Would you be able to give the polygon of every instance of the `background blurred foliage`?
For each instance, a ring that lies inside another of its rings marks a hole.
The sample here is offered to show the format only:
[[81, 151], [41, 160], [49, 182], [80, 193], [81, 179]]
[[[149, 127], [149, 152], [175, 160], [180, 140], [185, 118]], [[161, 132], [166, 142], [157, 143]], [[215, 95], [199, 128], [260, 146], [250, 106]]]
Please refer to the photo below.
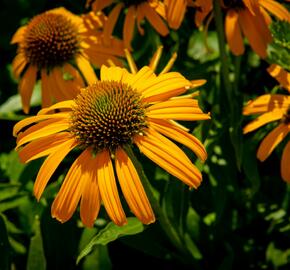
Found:
[[[201, 87], [199, 100], [204, 111], [211, 112], [212, 120], [205, 122], [186, 125], [206, 144], [209, 158], [204, 165], [197, 161], [197, 165], [203, 172], [204, 182], [198, 190], [191, 190], [140, 155], [138, 156], [151, 183], [164, 212], [182, 242], [182, 250], [176, 248], [168, 239], [157, 222], [149, 226], [142, 225], [136, 218], [131, 217], [127, 226], [119, 227], [108, 221], [105, 211], [101, 211], [93, 229], [84, 228], [78, 219], [78, 212], [68, 223], [62, 224], [50, 217], [50, 205], [62, 181], [71, 161], [62, 162], [39, 203], [32, 195], [33, 182], [40, 166], [41, 160], [34, 161], [26, 165], [20, 163], [14, 150], [15, 142], [12, 136], [12, 129], [15, 122], [23, 117], [17, 90], [17, 83], [11, 75], [11, 61], [15, 55], [16, 47], [9, 44], [12, 36], [18, 27], [29, 20], [33, 16], [51, 8], [63, 6], [76, 13], [84, 12], [85, 1], [48, 1], [2, 0], [0, 14], [1, 49], [0, 62], [1, 73], [0, 80], [0, 229], [0, 269], [85, 269], [144, 269], [150, 267], [168, 269], [290, 269], [290, 221], [289, 217], [290, 187], [281, 180], [279, 169], [282, 145], [264, 163], [260, 163], [255, 157], [258, 144], [270, 128], [266, 126], [253, 134], [242, 136], [241, 128], [250, 118], [244, 119], [241, 114], [241, 109], [245, 101], [262, 94], [277, 90], [277, 83], [266, 71], [268, 63], [261, 60], [249, 48], [242, 57], [230, 56], [230, 75], [234, 78], [237, 66], [239, 67], [238, 81], [234, 88], [232, 104], [235, 111], [234, 126], [229, 126], [229, 105], [222, 89], [218, 44], [214, 23], [212, 23], [207, 36], [193, 26], [193, 11], [189, 10], [179, 31], [172, 31], [168, 37], [160, 38], [148, 24], [144, 36], [137, 35], [133, 42], [134, 56], [139, 67], [148, 64], [150, 59], [158, 45], [164, 45], [164, 51], [159, 69], [163, 67], [173, 52], [178, 51], [178, 57], [173, 69], [178, 71], [190, 79], [207, 79], [207, 84]], [[289, 25], [275, 24], [271, 29], [275, 39], [269, 48], [269, 57], [268, 61], [278, 63], [289, 69]], [[39, 96], [36, 90], [33, 105], [32, 115], [39, 107]], [[120, 36], [122, 25], [118, 25], [114, 33]], [[235, 131], [235, 136], [231, 135], [230, 127]], [[188, 152], [193, 161], [195, 157]]]

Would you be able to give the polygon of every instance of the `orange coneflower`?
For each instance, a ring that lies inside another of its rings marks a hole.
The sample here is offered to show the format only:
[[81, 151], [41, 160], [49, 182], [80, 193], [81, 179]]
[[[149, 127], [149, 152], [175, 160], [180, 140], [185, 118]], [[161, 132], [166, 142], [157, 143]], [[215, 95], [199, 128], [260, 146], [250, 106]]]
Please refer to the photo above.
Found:
[[141, 27], [141, 23], [144, 18], [146, 18], [156, 31], [160, 34], [164, 36], [169, 33], [168, 29], [166, 25], [163, 21], [161, 17], [165, 17], [164, 5], [161, 1], [157, 0], [129, 0], [125, 1], [113, 0], [87, 0], [87, 5], [90, 5], [92, 1], [92, 8], [94, 12], [100, 11], [109, 6], [113, 4], [115, 5], [108, 17], [108, 21], [104, 29], [105, 42], [109, 43], [111, 41], [109, 39], [113, 31], [121, 10], [127, 8], [127, 12], [123, 28], [123, 37], [125, 46], [129, 49], [131, 49], [131, 41], [133, 37], [135, 22], [136, 21], [139, 32], [143, 35], [145, 30]]
[[80, 215], [83, 222], [86, 226], [92, 226], [98, 215], [99, 209], [102, 201], [109, 216], [116, 224], [121, 225], [126, 224], [126, 216], [120, 201], [115, 175], [131, 211], [144, 223], [148, 224], [155, 221], [155, 217], [137, 172], [127, 152], [128, 147], [136, 145], [143, 154], [171, 174], [178, 178], [190, 187], [197, 188], [202, 180], [202, 175], [181, 149], [169, 139], [174, 140], [188, 147], [203, 161], [207, 158], [206, 150], [201, 142], [195, 137], [187, 132], [186, 128], [176, 122], [176, 120], [190, 121], [210, 119], [209, 115], [202, 112], [195, 98], [196, 94], [181, 95], [195, 85], [177, 72], [168, 72], [156, 75], [150, 67], [146, 66], [135, 73], [130, 73], [125, 69], [118, 67], [111, 67], [101, 66], [100, 81], [82, 90], [75, 100], [64, 101], [42, 110], [35, 116], [22, 120], [14, 126], [14, 135], [18, 136], [17, 141], [17, 148], [22, 161], [27, 162], [41, 157], [48, 156], [39, 171], [34, 187], [34, 193], [37, 199], [40, 198], [51, 176], [68, 153], [74, 149], [79, 149], [83, 151], [74, 162], [68, 172], [52, 206], [52, 216], [63, 222], [71, 218], [80, 200]]
[[[35, 16], [28, 24], [19, 28], [13, 37], [11, 43], [18, 43], [18, 50], [17, 55], [13, 61], [12, 66], [16, 78], [20, 77], [19, 90], [22, 99], [23, 109], [25, 113], [29, 113], [31, 95], [35, 84], [38, 78], [41, 78], [42, 96], [42, 107], [50, 106], [55, 101], [60, 101], [74, 98], [82, 87], [87, 83], [94, 83], [97, 79], [90, 63], [97, 65], [103, 64], [107, 57], [114, 61], [114, 56], [123, 55], [123, 50], [122, 43], [115, 39], [111, 42], [115, 47], [105, 47], [102, 43], [102, 34], [96, 31], [103, 26], [105, 19], [104, 15], [94, 16], [90, 13], [82, 18], [74, 14], [63, 8], [56, 8]], [[87, 27], [90, 21], [90, 27], [96, 26], [95, 32], [91, 33], [92, 29]]]
[[[244, 115], [261, 114], [256, 119], [245, 126], [244, 133], [250, 132], [270, 122], [278, 121], [278, 125], [264, 138], [259, 147], [257, 152], [257, 156], [260, 161], [264, 161], [272, 152], [275, 148], [283, 139], [287, 137], [290, 130], [290, 96], [281, 94], [267, 94], [261, 96], [247, 104], [244, 109]], [[281, 168], [281, 176], [285, 181], [290, 182], [290, 140], [286, 145], [282, 153]], [[290, 74], [276, 65], [272, 65], [268, 70], [270, 74], [278, 80], [280, 84], [285, 86], [290, 94], [289, 83]]]
[[244, 53], [244, 47], [242, 33], [248, 40], [252, 48], [260, 57], [265, 58], [267, 55], [266, 50], [268, 45], [271, 40], [271, 36], [269, 28], [269, 23], [271, 22], [271, 18], [268, 12], [269, 12], [276, 16], [278, 19], [290, 21], [290, 13], [282, 5], [273, 0], [222, 0], [223, 6], [227, 11], [225, 22], [225, 31], [228, 44], [233, 54], [240, 55]]

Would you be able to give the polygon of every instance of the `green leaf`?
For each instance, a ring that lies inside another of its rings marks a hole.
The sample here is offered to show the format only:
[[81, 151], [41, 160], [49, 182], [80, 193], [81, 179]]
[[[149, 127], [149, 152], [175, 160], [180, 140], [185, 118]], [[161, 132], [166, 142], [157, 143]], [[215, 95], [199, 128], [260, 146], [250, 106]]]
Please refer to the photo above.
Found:
[[9, 256], [10, 246], [9, 244], [7, 232], [3, 216], [0, 213], [0, 269], [6, 270], [10, 269], [9, 264]]
[[286, 21], [276, 21], [271, 24], [270, 29], [273, 37], [273, 41], [272, 42], [268, 47], [268, 60], [269, 62], [277, 64], [281, 66], [289, 71], [290, 69], [290, 30], [289, 32], [290, 27], [290, 23]]
[[93, 250], [94, 246], [99, 245], [106, 245], [111, 242], [121, 237], [125, 236], [138, 234], [144, 230], [144, 227], [142, 223], [136, 218], [131, 217], [126, 220], [128, 221], [127, 225], [121, 227], [111, 222], [103, 229], [99, 231], [97, 235], [93, 237], [89, 243], [86, 246], [80, 253], [77, 259], [77, 263], [79, 263], [82, 258], [86, 256]]
[[[22, 110], [22, 107], [21, 98], [19, 94], [12, 96], [5, 102], [0, 106], [0, 118], [2, 118], [2, 116], [6, 116], [9, 117], [9, 115], [16, 117], [14, 113], [14, 112]], [[37, 106], [41, 104], [41, 89], [40, 82], [39, 82], [37, 83], [36, 83], [34, 88], [31, 100], [31, 106]]]
[[27, 270], [42, 270], [46, 269], [46, 262], [44, 254], [43, 244], [41, 232], [40, 227], [40, 222], [38, 216], [36, 216], [35, 219], [35, 223], [34, 225], [35, 229], [35, 233], [33, 237], [31, 238], [28, 256], [27, 266]]
[[27, 197], [27, 195], [16, 195], [8, 200], [2, 201], [0, 204], [0, 212], [3, 212], [10, 209], [17, 207], [26, 201]]
[[290, 249], [285, 250], [281, 250], [275, 247], [274, 243], [272, 241], [268, 246], [266, 252], [266, 257], [267, 261], [269, 261], [274, 265], [275, 269], [276, 269], [281, 266], [285, 265], [289, 263]]
[[191, 238], [190, 235], [186, 233], [184, 236], [185, 243], [188, 250], [190, 252], [194, 259], [199, 260], [201, 260], [203, 257], [197, 246]]

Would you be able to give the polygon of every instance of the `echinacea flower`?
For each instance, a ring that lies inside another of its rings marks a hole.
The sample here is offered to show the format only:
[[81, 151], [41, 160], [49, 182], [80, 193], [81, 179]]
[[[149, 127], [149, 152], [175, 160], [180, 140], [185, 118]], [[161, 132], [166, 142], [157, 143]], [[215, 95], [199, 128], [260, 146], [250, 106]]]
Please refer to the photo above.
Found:
[[[289, 136], [290, 128], [290, 96], [281, 94], [267, 94], [261, 96], [250, 102], [244, 107], [244, 115], [249, 115], [258, 114], [258, 117], [244, 127], [244, 134], [253, 131], [262, 126], [271, 122], [277, 122], [277, 126], [262, 140], [257, 152], [257, 158], [261, 161], [266, 160], [280, 142]], [[290, 182], [290, 141], [288, 141], [282, 153], [281, 168], [281, 175], [283, 180]], [[278, 81], [281, 80], [281, 74], [284, 78], [288, 76], [288, 81], [289, 79], [289, 73], [277, 66], [272, 66], [269, 70], [270, 74], [277, 78], [278, 70], [282, 71], [280, 74]], [[276, 72], [272, 73], [276, 68]], [[288, 82], [288, 88], [289, 86], [289, 81]]]
[[[87, 84], [95, 82], [97, 79], [91, 64], [99, 65], [104, 64], [107, 56], [114, 62], [114, 56], [123, 55], [123, 44], [114, 39], [113, 44], [114, 48], [103, 45], [101, 41], [101, 33], [97, 33], [98, 28], [102, 27], [105, 19], [102, 15], [97, 16], [90, 14], [83, 18], [73, 14], [64, 8], [57, 8], [45, 12], [32, 18], [28, 24], [19, 28], [13, 37], [11, 43], [18, 43], [18, 49], [17, 54], [13, 61], [12, 66], [15, 77], [20, 79], [19, 86], [19, 90], [22, 100], [23, 109], [25, 113], [29, 113], [31, 95], [36, 82], [40, 77], [42, 92], [42, 106], [45, 107], [52, 105], [55, 101], [61, 101], [74, 98], [78, 94], [79, 90]], [[90, 19], [94, 20], [96, 31], [91, 35], [92, 30], [86, 27]]]
[[265, 58], [267, 55], [266, 50], [268, 45], [271, 40], [271, 34], [269, 29], [269, 25], [271, 21], [271, 18], [268, 12], [276, 16], [278, 19], [290, 21], [290, 15], [286, 8], [279, 3], [273, 0], [223, 0], [223, 6], [227, 11], [225, 21], [225, 32], [227, 41], [233, 54], [240, 55], [244, 53], [244, 46], [242, 34], [247, 38], [251, 47], [261, 58]]
[[160, 35], [165, 36], [169, 33], [168, 29], [162, 18], [165, 17], [164, 5], [163, 5], [162, 1], [156, 0], [129, 0], [125, 1], [113, 0], [93, 0], [95, 1], [88, 0], [87, 5], [92, 5], [92, 10], [96, 12], [100, 11], [109, 6], [113, 4], [114, 6], [108, 17], [108, 21], [104, 29], [105, 42], [109, 43], [111, 41], [109, 39], [113, 31], [121, 11], [127, 8], [127, 11], [123, 27], [123, 35], [124, 43], [126, 48], [131, 49], [131, 43], [133, 36], [135, 24], [135, 20], [136, 21], [139, 33], [143, 35], [145, 30], [141, 27], [141, 23], [145, 17], [152, 26]]
[[35, 116], [22, 120], [14, 126], [14, 134], [17, 138], [17, 147], [21, 161], [27, 162], [41, 157], [48, 156], [41, 167], [34, 185], [34, 195], [39, 200], [49, 180], [58, 166], [68, 153], [74, 149], [83, 151], [72, 164], [52, 205], [52, 216], [63, 223], [72, 217], [80, 200], [80, 214], [82, 222], [87, 226], [93, 226], [102, 202], [112, 221], [118, 225], [126, 225], [126, 216], [120, 201], [116, 179], [132, 212], [144, 223], [148, 224], [155, 221], [155, 217], [137, 171], [126, 149], [135, 145], [146, 156], [165, 170], [191, 187], [196, 188], [201, 184], [202, 176], [200, 172], [185, 154], [181, 148], [170, 140], [174, 140], [190, 148], [203, 162], [208, 156], [202, 143], [195, 137], [187, 132], [175, 120], [192, 121], [210, 119], [209, 115], [202, 112], [193, 94], [183, 94], [194, 85], [177, 72], [169, 72], [156, 75], [150, 67], [146, 66], [133, 74], [122, 68], [101, 66], [100, 80], [92, 85], [82, 89], [80, 93], [74, 100], [64, 101], [43, 109]]

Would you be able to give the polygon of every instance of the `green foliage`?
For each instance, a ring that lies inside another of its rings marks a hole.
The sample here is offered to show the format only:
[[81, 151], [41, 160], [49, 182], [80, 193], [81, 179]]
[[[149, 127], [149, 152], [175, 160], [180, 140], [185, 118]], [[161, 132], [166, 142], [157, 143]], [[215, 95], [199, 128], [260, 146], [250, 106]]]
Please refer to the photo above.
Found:
[[289, 32], [290, 27], [290, 23], [286, 21], [275, 21], [270, 25], [271, 32], [273, 36], [273, 40], [271, 44], [269, 45], [268, 50], [269, 57], [269, 62], [278, 64], [289, 71], [290, 71], [290, 30]]

